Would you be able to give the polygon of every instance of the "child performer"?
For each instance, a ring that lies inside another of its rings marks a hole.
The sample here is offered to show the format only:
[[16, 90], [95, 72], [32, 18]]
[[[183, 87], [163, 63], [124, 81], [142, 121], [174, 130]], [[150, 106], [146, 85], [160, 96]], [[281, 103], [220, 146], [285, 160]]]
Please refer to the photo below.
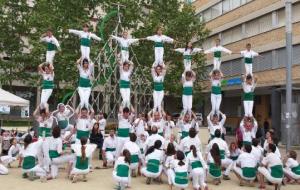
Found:
[[[177, 126], [180, 130], [181, 135], [180, 138], [180, 139], [184, 139], [185, 137], [189, 136], [189, 131], [191, 128], [195, 128], [196, 134], [198, 129], [199, 131], [199, 128], [197, 128], [197, 124], [195, 120], [195, 115], [191, 112], [186, 112], [178, 119]], [[188, 148], [189, 150], [189, 147]]]
[[69, 33], [74, 34], [80, 37], [80, 38], [81, 59], [88, 59], [88, 62], [90, 59], [90, 54], [91, 38], [95, 39], [93, 40], [101, 41], [101, 38], [100, 38], [94, 34], [90, 32], [89, 33], [89, 28], [88, 24], [84, 24], [83, 27], [83, 31], [76, 30], [70, 29], [69, 28]]
[[163, 58], [164, 56], [164, 43], [173, 43], [174, 41], [175, 40], [167, 36], [163, 35], [163, 31], [162, 27], [158, 27], [156, 31], [157, 34], [152, 36], [147, 37], [146, 40], [149, 40], [155, 42], [155, 60], [153, 64], [153, 67], [155, 67], [159, 65], [163, 66], [164, 64]]
[[91, 86], [92, 88], [91, 80], [93, 76], [94, 64], [91, 62], [86, 58], [84, 59], [79, 59], [76, 64], [79, 71], [80, 78], [79, 79], [79, 83], [78, 92], [80, 99], [80, 107], [82, 108], [84, 107], [89, 108], [89, 99], [91, 92]]
[[192, 42], [189, 42], [187, 43], [185, 48], [178, 48], [174, 50], [177, 52], [179, 52], [183, 54], [183, 56], [184, 60], [183, 60], [185, 71], [191, 71], [192, 60], [192, 56], [202, 51], [202, 49], [200, 48], [193, 48]]
[[208, 171], [209, 175], [213, 178], [213, 182], [215, 185], [219, 185], [221, 183], [222, 169], [221, 159], [221, 155], [219, 147], [217, 143], [213, 143], [211, 148], [207, 155]]
[[[11, 145], [8, 151], [8, 155], [2, 156], [0, 158], [0, 163], [1, 161], [4, 165], [8, 165], [9, 169], [11, 166], [10, 164], [16, 160], [17, 160], [18, 155], [20, 155], [20, 154], [22, 150], [22, 149], [21, 145], [17, 143], [17, 139], [15, 138], [11, 138], [10, 141], [10, 145]], [[21, 166], [19, 161], [19, 167]]]
[[46, 61], [46, 63], [53, 65], [53, 61], [55, 56], [56, 50], [57, 50], [61, 51], [60, 46], [60, 45], [57, 39], [53, 36], [52, 31], [53, 30], [49, 29], [48, 28], [47, 33], [46, 33], [41, 36], [40, 41], [43, 42], [47, 43]]
[[130, 62], [124, 61], [126, 62], [121, 62], [119, 66], [120, 77], [120, 81], [119, 85], [120, 89], [120, 93], [123, 101], [122, 102], [123, 107], [129, 107], [131, 106], [130, 101], [130, 79], [132, 74], [133, 68], [134, 67], [132, 62]]
[[79, 143], [81, 138], [85, 137], [83, 138], [89, 139], [91, 130], [92, 130], [92, 120], [94, 116], [94, 111], [91, 107], [90, 110], [90, 114], [88, 109], [84, 107], [80, 109], [80, 107], [78, 107], [76, 111], [76, 138], [75, 143]]
[[212, 111], [207, 117], [208, 128], [210, 135], [210, 139], [211, 141], [214, 137], [215, 132], [218, 128], [221, 132], [222, 137], [226, 134], [226, 130], [224, 126], [226, 119], [226, 115], [221, 112], [220, 111], [221, 119], [220, 121], [219, 116], [220, 115], [214, 114], [212, 114]]
[[114, 180], [118, 183], [118, 187], [117, 189], [121, 190], [125, 190], [125, 188], [130, 186], [131, 178], [131, 174], [130, 169], [131, 159], [130, 161], [131, 156], [130, 152], [126, 149], [124, 151], [123, 149], [122, 155], [117, 159], [114, 167], [113, 176]]
[[300, 183], [300, 165], [297, 160], [297, 153], [295, 151], [291, 150], [288, 154], [285, 160], [285, 168], [283, 170], [287, 180], [288, 180], [288, 183], [292, 183], [297, 182], [299, 185]]
[[253, 75], [248, 74], [245, 79], [243, 76], [243, 84], [242, 82], [244, 94], [243, 100], [244, 106], [245, 116], [249, 117], [253, 117], [253, 113], [254, 95], [254, 90], [256, 86], [257, 82], [257, 78], [256, 77], [253, 81]]
[[152, 67], [151, 72], [154, 83], [153, 98], [154, 106], [153, 104], [153, 109], [159, 111], [161, 110], [161, 106], [164, 96], [164, 84], [163, 84], [166, 73], [166, 66], [157, 65], [159, 66]]
[[102, 148], [103, 166], [106, 167], [109, 165], [112, 166], [116, 158], [116, 153], [117, 141], [117, 137], [115, 135], [115, 130], [113, 129], [109, 131], [109, 136], [105, 138], [103, 144]]
[[127, 62], [131, 62], [129, 60], [129, 49], [130, 45], [139, 41], [139, 39], [129, 39], [128, 36], [128, 31], [124, 30], [122, 36], [123, 37], [119, 37], [112, 35], [110, 36], [119, 43], [121, 47], [121, 63]]
[[248, 43], [246, 45], [246, 50], [240, 52], [243, 57], [244, 57], [245, 69], [245, 74], [248, 75], [253, 75], [252, 71], [253, 59], [253, 58], [258, 56], [260, 55], [256, 52], [252, 50], [251, 49], [251, 45], [252, 44]]
[[44, 108], [48, 107], [48, 100], [50, 97], [53, 91], [54, 87], [54, 69], [52, 65], [48, 64], [40, 64], [38, 67], [38, 71], [41, 76], [42, 74], [43, 79], [42, 86], [41, 98], [40, 107], [41, 109]]
[[57, 110], [52, 113], [52, 114], [56, 119], [58, 123], [58, 125], [61, 130], [62, 136], [64, 136], [65, 132], [73, 129], [73, 125], [70, 124], [70, 119], [74, 114], [74, 110], [71, 106], [67, 105], [62, 104], [64, 103], [59, 103], [57, 107]]
[[71, 172], [71, 178], [73, 183], [76, 183], [78, 180], [78, 175], [83, 175], [83, 181], [85, 182], [87, 181], [86, 176], [90, 171], [90, 158], [91, 158], [94, 151], [97, 147], [97, 145], [95, 144], [87, 144], [87, 138], [83, 137], [80, 140], [80, 144], [73, 144], [71, 145], [71, 149], [73, 150], [76, 157], [75, 165], [74, 166]]
[[207, 166], [206, 162], [204, 160], [200, 151], [197, 151], [196, 147], [193, 145], [191, 145], [190, 150], [190, 154], [189, 152], [186, 158], [186, 159], [189, 165], [190, 175], [192, 176], [193, 188], [196, 189], [201, 189], [208, 190], [208, 187], [206, 183], [205, 182]]
[[215, 41], [216, 45], [213, 47], [203, 52], [206, 54], [213, 53], [213, 58], [214, 56], [213, 62], [214, 66], [213, 70], [220, 70], [221, 62], [222, 52], [224, 52], [228, 54], [229, 54], [233, 53], [229, 50], [225, 48], [220, 45], [220, 39], [216, 39]]
[[223, 73], [219, 70], [214, 70], [210, 73], [211, 87], [211, 97], [212, 113], [215, 114], [219, 114], [220, 106], [222, 99], [221, 82], [221, 81], [223, 77]]
[[236, 142], [231, 142], [229, 147], [230, 155], [230, 159], [233, 159], [231, 160], [236, 161], [239, 157], [242, 152], [240, 148], [237, 146]]
[[182, 79], [181, 79], [183, 86], [183, 93], [182, 97], [183, 111], [186, 112], [191, 112], [192, 110], [193, 92], [193, 84], [196, 79], [196, 75], [195, 72], [191, 71], [185, 71], [182, 75]]

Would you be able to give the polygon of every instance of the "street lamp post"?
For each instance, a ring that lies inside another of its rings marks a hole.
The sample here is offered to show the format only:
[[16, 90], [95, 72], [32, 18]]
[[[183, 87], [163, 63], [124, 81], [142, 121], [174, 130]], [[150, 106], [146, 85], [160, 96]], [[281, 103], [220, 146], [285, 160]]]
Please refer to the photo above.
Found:
[[286, 117], [286, 151], [289, 151], [291, 144], [291, 137], [290, 132], [291, 126], [292, 98], [292, 47], [292, 0], [286, 0], [285, 3], [286, 26], [286, 48], [287, 52], [286, 73], [286, 111], [285, 115]]

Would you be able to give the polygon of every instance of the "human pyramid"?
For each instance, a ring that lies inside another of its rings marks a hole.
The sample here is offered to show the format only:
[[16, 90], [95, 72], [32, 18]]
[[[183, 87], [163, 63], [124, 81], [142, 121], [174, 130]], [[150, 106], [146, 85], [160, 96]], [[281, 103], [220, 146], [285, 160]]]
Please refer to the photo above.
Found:
[[[13, 138], [8, 156], [1, 157], [0, 173], [7, 174], [8, 170], [5, 166], [16, 160], [18, 153], [21, 158], [19, 164], [23, 172], [23, 177], [33, 180], [38, 176], [42, 182], [57, 178], [60, 165], [67, 165], [66, 172], [71, 182], [87, 181], [87, 176], [92, 168], [92, 156], [98, 145], [103, 161], [103, 167], [113, 167], [113, 176], [119, 190], [132, 186], [130, 177], [145, 176], [147, 185], [153, 182], [162, 183], [162, 176], [165, 175], [170, 188], [186, 189], [191, 178], [193, 190], [209, 189], [207, 183], [209, 176], [215, 185], [221, 184], [222, 169], [225, 169], [222, 180], [230, 180], [229, 174], [232, 170], [240, 181], [240, 185], [254, 185], [254, 180], [258, 177], [260, 189], [265, 189], [264, 177], [278, 189], [284, 179], [300, 182], [300, 168], [295, 151], [291, 151], [283, 164], [272, 132], [268, 132], [263, 149], [259, 144], [259, 140], [255, 138], [257, 123], [252, 113], [254, 98], [254, 91], [257, 80], [252, 73], [253, 58], [259, 54], [251, 50], [251, 45], [247, 44], [245, 51], [240, 52], [245, 61], [246, 75], [243, 79], [244, 103], [245, 116], [240, 124], [243, 140], [241, 150], [234, 142], [228, 146], [225, 140], [226, 131], [224, 127], [226, 116], [219, 110], [222, 98], [221, 87], [221, 82], [223, 75], [220, 69], [222, 53], [233, 53], [220, 45], [220, 40], [216, 39], [216, 46], [203, 52], [207, 54], [213, 53], [214, 67], [210, 73], [211, 85], [211, 99], [212, 111], [207, 117], [210, 140], [205, 150], [203, 150], [199, 135], [199, 125], [192, 110], [193, 84], [196, 78], [196, 74], [192, 69], [192, 55], [204, 51], [200, 48], [193, 48], [192, 43], [188, 42], [185, 48], [179, 48], [174, 50], [183, 54], [184, 71], [182, 75], [183, 92], [182, 97], [183, 111], [175, 126], [171, 116], [162, 109], [162, 103], [164, 96], [164, 78], [167, 72], [167, 66], [164, 62], [164, 43], [175, 43], [174, 39], [164, 35], [160, 26], [155, 35], [139, 39], [129, 39], [126, 30], [121, 37], [111, 35], [111, 39], [116, 40], [120, 45], [121, 57], [119, 63], [120, 80], [119, 84], [120, 92], [123, 101], [118, 113], [118, 128], [110, 130], [102, 145], [94, 144], [95, 138], [104, 139], [106, 122], [103, 112], [96, 115], [89, 101], [91, 90], [94, 65], [91, 61], [90, 55], [91, 38], [100, 42], [101, 39], [89, 31], [88, 25], [83, 25], [83, 31], [69, 30], [70, 33], [80, 37], [81, 57], [76, 63], [80, 75], [79, 80], [78, 92], [80, 99], [79, 106], [75, 109], [68, 105], [58, 104], [57, 109], [51, 113], [47, 102], [52, 93], [54, 86], [54, 69], [53, 62], [56, 50], [60, 50], [60, 45], [50, 30], [42, 36], [41, 40], [47, 43], [46, 64], [39, 65], [39, 72], [43, 78], [41, 97], [41, 102], [33, 114], [39, 125], [37, 134], [31, 133], [24, 135], [24, 147], [18, 146]], [[133, 64], [129, 58], [129, 46], [141, 40], [154, 41], [155, 60], [151, 69], [154, 86], [153, 93], [153, 108], [146, 116], [142, 113], [137, 115], [130, 102], [130, 79], [133, 72]], [[71, 126], [70, 121], [71, 117], [75, 117], [75, 124]], [[174, 130], [177, 126], [180, 135], [176, 136]]]

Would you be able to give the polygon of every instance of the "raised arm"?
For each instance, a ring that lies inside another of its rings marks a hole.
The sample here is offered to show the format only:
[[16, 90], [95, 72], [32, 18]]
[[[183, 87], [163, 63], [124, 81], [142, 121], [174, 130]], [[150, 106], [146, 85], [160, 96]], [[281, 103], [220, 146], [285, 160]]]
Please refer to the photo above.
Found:
[[120, 43], [122, 38], [119, 37], [114, 35], [110, 35], [112, 39], [113, 39]]
[[53, 36], [52, 39], [53, 37], [53, 41], [58, 50], [60, 50], [60, 45], [57, 39]]
[[226, 48], [221, 46], [220, 49], [221, 47], [221, 51], [229, 54], [232, 54], [232, 51]]
[[146, 37], [146, 40], [152, 41], [156, 41], [156, 35], [152, 35], [154, 36], [150, 36]]
[[174, 39], [165, 35], [163, 35], [163, 42], [172, 43], [174, 42]]
[[37, 106], [33, 113], [34, 118], [37, 119], [38, 119], [39, 115], [40, 117], [39, 110], [39, 106]]
[[226, 120], [226, 115], [224, 113], [220, 112], [221, 116], [222, 116], [222, 120], [219, 122], [223, 125], [224, 125]]
[[204, 53], [205, 54], [213, 53], [215, 51], [215, 47], [212, 47], [212, 48], [205, 50]]
[[178, 49], [174, 49], [174, 51], [181, 53], [184, 53], [185, 52], [185, 48], [176, 48]]
[[200, 52], [204, 50], [201, 48], [193, 48], [193, 49], [192, 53], [195, 54]]
[[101, 41], [101, 38], [96, 35], [93, 33], [92, 34], [91, 32], [90, 37], [94, 39], [94, 40]]
[[39, 65], [38, 68], [38, 72], [39, 74], [43, 74], [44, 70], [43, 72], [42, 66], [43, 68], [43, 63]]
[[74, 110], [71, 106], [67, 105], [66, 106], [68, 110], [69, 108], [70, 112], [68, 115], [68, 117], [72, 117], [74, 114]]
[[47, 42], [47, 40], [46, 33], [42, 34], [42, 36], [40, 37], [40, 41], [43, 42]]
[[128, 39], [128, 44], [130, 45], [139, 41], [139, 39]]
[[81, 36], [82, 32], [82, 31], [71, 29], [69, 29], [69, 33], [74, 34], [78, 36]]

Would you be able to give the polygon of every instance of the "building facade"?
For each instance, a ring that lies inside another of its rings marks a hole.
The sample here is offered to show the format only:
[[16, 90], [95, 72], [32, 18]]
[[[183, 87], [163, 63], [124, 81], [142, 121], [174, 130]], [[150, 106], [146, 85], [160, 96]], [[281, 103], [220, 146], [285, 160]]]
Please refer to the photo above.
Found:
[[[192, 3], [196, 11], [196, 16], [205, 22], [207, 27], [210, 31], [210, 35], [203, 45], [204, 50], [213, 47], [215, 38], [220, 38], [222, 45], [235, 53], [244, 50], [247, 43], [251, 43], [254, 51], [258, 52], [262, 56], [254, 59], [253, 70], [254, 74], [258, 79], [258, 83], [255, 92], [255, 98], [254, 115], [261, 127], [266, 120], [275, 129], [279, 137], [284, 137], [280, 140], [285, 141], [284, 134], [284, 117], [286, 72], [285, 67], [287, 56], [285, 46], [285, 3], [281, 0], [197, 0]], [[239, 54], [233, 54], [222, 57], [221, 69], [225, 77], [223, 89], [223, 97], [221, 109], [228, 117], [226, 124], [227, 127], [235, 128], [244, 114], [243, 110], [242, 97], [241, 74], [245, 72], [243, 60]], [[293, 126], [299, 135], [300, 132], [299, 112], [300, 96], [300, 4], [300, 0], [294, 0], [293, 3], [293, 69], [292, 73], [293, 85]], [[207, 115], [210, 111], [210, 86], [209, 81], [203, 81], [205, 97], [204, 106], [204, 114]], [[212, 70], [212, 57], [207, 56], [207, 63], [208, 71]], [[292, 144], [300, 144], [299, 138]]]

